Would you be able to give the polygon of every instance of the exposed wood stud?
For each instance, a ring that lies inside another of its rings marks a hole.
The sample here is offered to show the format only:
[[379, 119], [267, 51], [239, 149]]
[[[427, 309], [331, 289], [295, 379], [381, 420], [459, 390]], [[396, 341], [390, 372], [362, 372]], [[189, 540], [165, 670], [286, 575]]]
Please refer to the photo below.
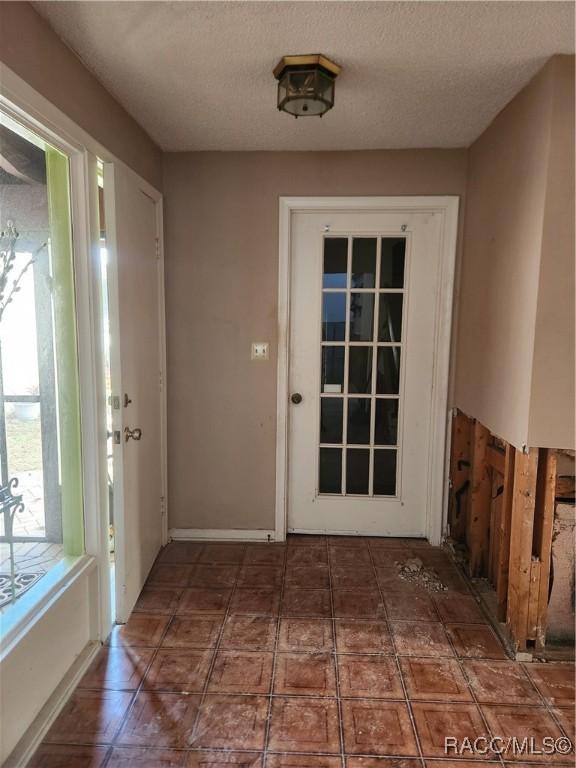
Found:
[[508, 595], [508, 581], [510, 554], [510, 535], [513, 495], [514, 470], [516, 451], [514, 447], [508, 444], [506, 447], [503, 477], [503, 491], [502, 496], [499, 535], [499, 546], [496, 582], [497, 602], [497, 613], [499, 621], [505, 621]]
[[541, 565], [539, 585], [538, 607], [535, 632], [536, 645], [540, 650], [545, 643], [547, 611], [549, 592], [555, 500], [557, 473], [557, 460], [554, 451], [547, 449], [540, 449], [539, 466], [537, 485], [537, 516], [534, 539]]
[[530, 589], [530, 582], [532, 570], [532, 548], [538, 460], [538, 449], [529, 449], [527, 453], [517, 452], [515, 460], [513, 497], [510, 538], [510, 554], [507, 619], [514, 645], [516, 650], [525, 650], [528, 637], [528, 624]]
[[488, 565], [491, 492], [491, 474], [486, 459], [486, 453], [490, 432], [479, 421], [475, 421], [473, 429], [471, 471], [467, 533], [467, 541], [470, 554], [469, 569], [473, 577], [483, 575]]

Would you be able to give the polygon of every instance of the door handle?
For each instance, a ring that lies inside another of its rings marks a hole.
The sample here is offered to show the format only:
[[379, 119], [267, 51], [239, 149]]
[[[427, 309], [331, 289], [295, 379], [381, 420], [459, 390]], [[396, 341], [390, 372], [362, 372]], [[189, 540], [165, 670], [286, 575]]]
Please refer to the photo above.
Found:
[[298, 404], [302, 402], [303, 398], [301, 394], [297, 392], [292, 394], [290, 399], [293, 404]]
[[130, 438], [138, 442], [142, 436], [142, 431], [139, 427], [132, 430], [128, 427], [125, 427], [124, 430], [125, 439], [126, 443]]

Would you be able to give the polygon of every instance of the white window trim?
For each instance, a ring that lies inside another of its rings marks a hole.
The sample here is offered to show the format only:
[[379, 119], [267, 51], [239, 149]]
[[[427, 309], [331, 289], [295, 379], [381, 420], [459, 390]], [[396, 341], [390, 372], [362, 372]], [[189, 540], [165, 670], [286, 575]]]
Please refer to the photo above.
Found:
[[457, 196], [405, 196], [399, 197], [279, 197], [279, 253], [278, 320], [277, 410], [275, 530], [276, 541], [282, 541], [286, 539], [288, 498], [289, 380], [290, 300], [291, 243], [290, 242], [292, 213], [303, 211], [377, 211], [436, 212], [443, 216], [439, 289], [437, 300], [437, 321], [435, 331], [435, 359], [430, 430], [431, 439], [429, 456], [426, 519], [426, 535], [431, 544], [438, 545], [444, 535], [447, 517], [449, 457], [450, 439], [448, 404], [449, 374], [459, 200]]
[[[98, 640], [103, 641], [112, 629], [108, 541], [105, 406], [105, 392], [100, 372], [103, 368], [103, 354], [100, 330], [101, 324], [99, 256], [100, 236], [98, 221], [98, 192], [97, 159], [123, 166], [157, 204], [158, 226], [162, 233], [162, 194], [152, 186], [9, 68], [0, 61], [0, 109], [69, 156], [70, 165], [73, 241], [79, 367], [84, 512], [85, 554], [79, 561], [95, 561], [98, 568], [97, 593], [93, 595], [94, 624], [97, 628]], [[163, 496], [167, 499], [166, 380], [166, 361], [164, 348], [162, 358], [164, 386], [161, 400]], [[163, 288], [164, 260], [163, 237], [159, 244], [159, 257]], [[37, 597], [39, 607], [49, 597], [34, 588], [32, 594]], [[167, 543], [167, 506], [165, 501], [163, 543]], [[20, 636], [27, 629], [24, 617], [19, 625]], [[34, 622], [34, 610], [26, 613], [28, 624]], [[64, 589], [69, 582], [64, 574], [59, 585]], [[161, 314], [164, 319], [164, 294], [162, 290], [161, 301]], [[165, 330], [163, 326], [159, 331], [165, 337]]]

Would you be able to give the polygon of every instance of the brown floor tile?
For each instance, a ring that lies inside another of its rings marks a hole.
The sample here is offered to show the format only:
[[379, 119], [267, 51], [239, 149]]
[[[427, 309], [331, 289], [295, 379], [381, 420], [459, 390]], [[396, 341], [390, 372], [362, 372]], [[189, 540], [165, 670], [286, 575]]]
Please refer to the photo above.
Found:
[[162, 550], [158, 560], [159, 562], [169, 564], [189, 564], [197, 562], [205, 546], [198, 542], [172, 542]]
[[385, 622], [381, 621], [339, 619], [335, 621], [337, 650], [340, 653], [393, 653], [393, 648], [391, 638]]
[[346, 700], [342, 702], [342, 710], [345, 752], [349, 754], [415, 756], [419, 754], [406, 704], [401, 702], [368, 701], [364, 700], [353, 701]]
[[74, 744], [107, 744], [111, 743], [132, 699], [132, 692], [76, 690], [72, 695], [57, 718], [45, 737], [45, 741], [49, 743]]
[[574, 707], [563, 708], [555, 707], [553, 712], [565, 733], [572, 741], [576, 746], [576, 712]]
[[338, 662], [340, 695], [344, 697], [367, 698], [403, 699], [404, 695], [399, 672], [394, 657], [377, 655], [348, 655], [338, 655]]
[[192, 570], [189, 581], [189, 586], [194, 587], [202, 587], [216, 589], [231, 587], [235, 585], [238, 574], [239, 566], [226, 564], [222, 565], [215, 565], [197, 564]]
[[175, 565], [158, 563], [152, 570], [146, 582], [147, 586], [161, 586], [184, 587], [188, 585], [188, 582], [193, 569], [192, 565]]
[[227, 693], [266, 694], [270, 692], [273, 666], [273, 653], [257, 651], [218, 651], [208, 686], [209, 693]]
[[421, 588], [418, 584], [402, 579], [396, 567], [376, 567], [376, 576], [378, 584], [385, 596], [388, 592], [395, 593], [407, 593], [412, 594], [420, 592]]
[[289, 698], [275, 697], [272, 701], [272, 708], [268, 750], [280, 752], [318, 752], [340, 754], [340, 735], [338, 709], [336, 700], [321, 698]]
[[175, 615], [172, 620], [162, 643], [162, 647], [173, 648], [211, 648], [215, 647], [223, 621], [222, 615], [215, 615], [181, 616]]
[[367, 537], [350, 535], [326, 535], [326, 542], [329, 547], [339, 547], [337, 546], [348, 548], [354, 547], [360, 549], [366, 549], [368, 546], [368, 541]]
[[278, 619], [266, 616], [228, 616], [220, 642], [220, 648], [253, 651], [273, 651], [276, 644], [276, 631]]
[[474, 597], [462, 595], [436, 595], [435, 600], [438, 612], [442, 621], [446, 623], [475, 623], [486, 624], [487, 622], [482, 612], [478, 603]]
[[293, 566], [300, 565], [300, 566], [321, 564], [328, 565], [328, 552], [326, 546], [289, 546], [287, 553], [287, 564]]
[[352, 567], [367, 566], [371, 566], [372, 562], [370, 557], [370, 553], [367, 547], [345, 546], [332, 546], [329, 546], [329, 559], [332, 567], [339, 566]]
[[431, 597], [422, 591], [410, 595], [408, 600], [405, 593], [399, 592], [395, 593], [389, 592], [384, 592], [384, 599], [388, 616], [390, 620], [422, 621], [438, 621], [438, 615], [435, 609], [433, 601]]
[[334, 611], [334, 615], [339, 618], [383, 618], [385, 615], [384, 605], [378, 590], [362, 590], [358, 589], [350, 590], [345, 590], [333, 589]]
[[[446, 751], [446, 737], [454, 737], [459, 744], [466, 739], [473, 741], [477, 738], [487, 736], [486, 729], [478, 708], [475, 704], [454, 703], [435, 703], [413, 702], [412, 709], [423, 755], [429, 757], [454, 757], [458, 755]], [[476, 753], [473, 757], [485, 759], [483, 755]]]
[[370, 545], [370, 549], [374, 563], [378, 566], [392, 568], [397, 571], [399, 567], [395, 564], [415, 556], [415, 553], [405, 546], [396, 544], [388, 547], [377, 546], [377, 547]]
[[268, 754], [266, 761], [266, 768], [342, 768], [342, 762], [340, 757], [323, 755], [301, 755], [279, 754]]
[[154, 653], [152, 649], [143, 649], [132, 647], [115, 647], [109, 646], [102, 648], [88, 670], [79, 683], [79, 688], [90, 688], [116, 690], [134, 690], [138, 688]]
[[316, 619], [282, 618], [280, 622], [278, 649], [282, 651], [321, 652], [329, 652], [334, 648], [332, 623], [331, 619]]
[[107, 764], [106, 768], [187, 768], [186, 756], [186, 752], [172, 749], [155, 749], [148, 747], [115, 747], [112, 751], [111, 756]]
[[42, 744], [28, 763], [26, 768], [102, 768], [107, 752], [107, 747], [50, 745]]
[[274, 685], [274, 693], [286, 695], [336, 696], [336, 680], [333, 655], [329, 654], [314, 653], [310, 654], [300, 653], [278, 653], [276, 657]]
[[538, 762], [542, 763], [555, 762], [568, 762], [573, 765], [573, 756], [568, 756], [557, 753], [550, 755], [535, 754], [537, 750], [542, 750], [544, 737], [555, 739], [561, 737], [561, 732], [551, 716], [544, 707], [500, 706], [484, 706], [482, 708], [493, 736], [505, 739], [515, 737], [520, 743], [524, 739], [533, 739], [534, 750], [532, 750], [533, 754], [527, 753], [514, 755], [510, 750], [505, 759], [516, 762]]
[[153, 587], [145, 586], [142, 591], [138, 599], [134, 609], [135, 612], [144, 612], [170, 614], [175, 611], [182, 593], [182, 588], [176, 587]]
[[280, 594], [278, 589], [240, 588], [236, 588], [230, 606], [230, 612], [234, 614], [255, 614], [272, 616], [278, 614]]
[[526, 670], [546, 702], [553, 705], [562, 706], [574, 705], [575, 695], [575, 668], [574, 663], [532, 663], [524, 665]]
[[262, 588], [279, 587], [282, 581], [283, 574], [283, 570], [282, 566], [270, 565], [243, 565], [240, 571], [238, 579], [238, 587], [258, 587]]
[[421, 763], [419, 758], [402, 758], [380, 757], [353, 757], [347, 756], [346, 763], [347, 768], [420, 768]]
[[323, 534], [301, 534], [296, 533], [288, 535], [287, 539], [288, 549], [299, 546], [321, 546], [319, 545], [327, 546], [327, 537]]
[[576, 712], [573, 707], [555, 707], [553, 711], [564, 732], [572, 742], [572, 744], [576, 745]]
[[290, 587], [285, 587], [281, 612], [283, 616], [306, 617], [312, 616], [322, 618], [331, 617], [331, 609], [330, 590], [324, 590], [297, 589]]
[[230, 564], [240, 564], [243, 560], [246, 549], [246, 545], [242, 544], [226, 543], [211, 543], [205, 545], [200, 557], [199, 561], [203, 563], [208, 563], [221, 564], [225, 563]]
[[524, 672], [520, 664], [510, 661], [489, 661], [469, 660], [462, 663], [470, 682], [471, 687], [479, 703], [507, 704], [540, 704], [540, 698], [537, 692]]
[[330, 580], [329, 569], [327, 565], [319, 564], [314, 565], [288, 565], [286, 569], [286, 585], [292, 587], [307, 589], [326, 589], [330, 587]]
[[207, 677], [213, 653], [213, 650], [169, 649], [162, 649], [158, 651], [144, 681], [144, 690], [159, 690], [192, 693], [202, 693]]
[[233, 765], [236, 768], [263, 768], [263, 757], [262, 753], [254, 752], [232, 752], [228, 751], [224, 752], [220, 751], [211, 752], [202, 751], [188, 752], [186, 768], [228, 768]]
[[339, 588], [346, 589], [355, 588], [372, 589], [376, 590], [378, 587], [373, 567], [369, 567], [333, 566], [331, 571], [333, 588]]
[[408, 698], [412, 700], [445, 701], [473, 701], [471, 693], [458, 663], [455, 659], [442, 658], [415, 658], [408, 657], [400, 659], [401, 667], [407, 691]]
[[260, 750], [264, 749], [266, 719], [269, 699], [263, 696], [208, 695], [205, 699], [195, 728], [192, 746], [197, 748], [220, 749]]
[[236, 768], [263, 768], [263, 754], [260, 752], [189, 752], [186, 764], [186, 768], [229, 768], [229, 766], [236, 766]]
[[458, 593], [464, 595], [469, 595], [470, 591], [466, 582], [462, 576], [458, 572], [454, 566], [443, 567], [441, 566], [434, 569], [440, 580], [448, 589], [449, 593]]
[[189, 745], [192, 731], [201, 700], [201, 696], [172, 693], [160, 693], [156, 691], [141, 691], [137, 695], [133, 706], [120, 732], [117, 743], [123, 745], [183, 748]]
[[398, 654], [409, 656], [454, 657], [454, 652], [442, 623], [436, 622], [391, 622], [392, 633], [396, 649]]
[[245, 564], [256, 565], [283, 565], [285, 557], [286, 549], [285, 545], [281, 544], [255, 544], [247, 546], [244, 561]]
[[158, 646], [163, 636], [164, 632], [170, 621], [170, 617], [158, 614], [133, 613], [126, 624], [122, 625], [115, 625], [107, 643], [112, 646], [127, 646], [154, 647]]
[[220, 648], [247, 650], [274, 650], [276, 640], [277, 618], [254, 616], [232, 616], [227, 619], [220, 643]]
[[[426, 768], [478, 768], [479, 764], [476, 760], [458, 759], [426, 759], [425, 764]], [[502, 764], [493, 757], [491, 761], [484, 761], [480, 764], [485, 768], [499, 768]], [[466, 755], [466, 750], [462, 753]]]
[[455, 648], [457, 655], [463, 658], [484, 658], [505, 660], [507, 656], [497, 635], [490, 626], [479, 624], [446, 624], [446, 630]]
[[177, 610], [179, 614], [192, 613], [225, 613], [232, 592], [231, 588], [210, 589], [201, 587], [192, 587], [183, 590], [182, 594]]

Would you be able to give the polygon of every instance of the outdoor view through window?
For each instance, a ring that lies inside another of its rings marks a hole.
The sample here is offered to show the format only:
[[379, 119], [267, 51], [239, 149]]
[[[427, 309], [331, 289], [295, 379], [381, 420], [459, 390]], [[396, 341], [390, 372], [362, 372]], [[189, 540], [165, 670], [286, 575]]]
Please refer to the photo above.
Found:
[[4, 611], [42, 582], [42, 577], [65, 556], [78, 556], [83, 550], [77, 345], [74, 315], [74, 284], [71, 234], [68, 157], [4, 115], [0, 115], [0, 476], [0, 608]]

